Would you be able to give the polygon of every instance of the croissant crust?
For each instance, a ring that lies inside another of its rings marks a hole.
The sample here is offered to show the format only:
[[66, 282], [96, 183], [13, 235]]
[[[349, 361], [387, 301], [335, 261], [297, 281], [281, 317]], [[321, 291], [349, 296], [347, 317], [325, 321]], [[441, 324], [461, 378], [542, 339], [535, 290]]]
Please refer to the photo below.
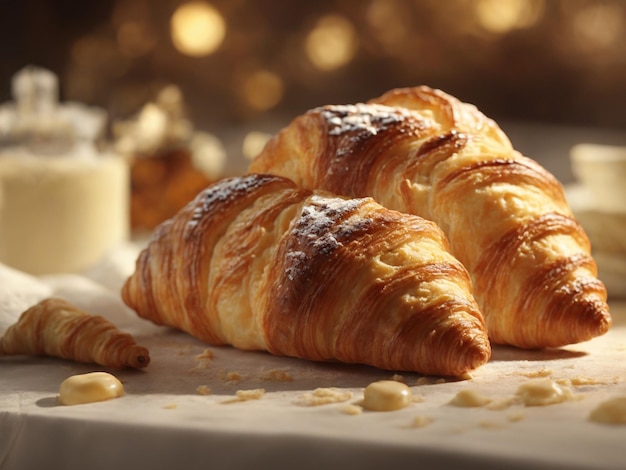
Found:
[[257, 174], [222, 180], [204, 191], [172, 219], [159, 227], [147, 248], [139, 256], [134, 274], [127, 280], [122, 292], [123, 300], [143, 318], [180, 329], [204, 341], [318, 361], [338, 361], [371, 365], [380, 368], [443, 375], [460, 375], [488, 361], [491, 352], [483, 319], [472, 296], [468, 271], [449, 253], [445, 236], [433, 222], [382, 207], [371, 198], [347, 199], [325, 192], [300, 189], [292, 181], [277, 176]]
[[115, 368], [130, 367], [139, 368], [146, 367], [151, 360], [147, 349], [136, 344], [132, 336], [119, 330], [111, 323], [103, 317], [86, 313], [61, 298], [47, 298], [23, 312], [17, 322], [9, 327], [0, 340], [0, 356], [8, 355], [52, 356], [87, 363], [95, 363], [107, 367]]
[[423, 86], [393, 90], [365, 104], [325, 106], [313, 109], [296, 118], [272, 139], [250, 165], [249, 172], [266, 172], [288, 177], [305, 188], [326, 190], [352, 197], [371, 196], [382, 205], [398, 211], [419, 215], [437, 223], [448, 237], [452, 254], [463, 263], [471, 275], [476, 299], [485, 318], [491, 341], [529, 348], [557, 346], [584, 341], [605, 333], [611, 324], [604, 285], [597, 278], [597, 268], [591, 256], [588, 238], [568, 207], [562, 187], [555, 177], [537, 163], [516, 151], [503, 131], [474, 107], [440, 91]]

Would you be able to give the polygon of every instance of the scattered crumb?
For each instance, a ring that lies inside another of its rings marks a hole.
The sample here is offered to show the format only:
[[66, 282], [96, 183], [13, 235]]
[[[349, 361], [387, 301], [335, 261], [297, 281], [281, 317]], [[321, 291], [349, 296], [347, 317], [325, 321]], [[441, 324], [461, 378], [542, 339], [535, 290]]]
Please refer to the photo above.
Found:
[[243, 380], [245, 378], [238, 372], [234, 371], [226, 372], [222, 371], [220, 374], [220, 377], [223, 381], [228, 382], [239, 382]]
[[619, 383], [619, 379], [615, 377], [611, 379], [607, 380], [603, 380], [580, 376], [579, 376], [568, 379], [569, 385], [574, 386], [602, 385], [615, 384]]
[[539, 378], [548, 377], [552, 375], [552, 370], [546, 368], [542, 368], [542, 369], [526, 372], [520, 372], [520, 375], [530, 378]]
[[424, 397], [422, 395], [418, 395], [416, 394], [412, 396], [412, 402], [415, 403], [421, 403], [425, 401]]
[[253, 400], [258, 400], [262, 398], [265, 393], [265, 389], [254, 389], [250, 390], [236, 390], [236, 397], [223, 401], [222, 404], [227, 404], [231, 403], [248, 401]]
[[198, 360], [211, 360], [214, 358], [214, 354], [212, 350], [207, 348], [202, 353], [198, 354], [195, 358]]
[[207, 348], [201, 353], [195, 356], [197, 362], [196, 366], [189, 371], [193, 373], [195, 372], [199, 372], [200, 370], [208, 368], [212, 362], [214, 356], [213, 351]]
[[169, 410], [176, 409], [178, 405], [175, 403], [171, 403], [163, 406], [163, 409], [167, 409]]
[[358, 415], [362, 414], [363, 410], [361, 406], [353, 404], [344, 404], [344, 405], [340, 407], [340, 411], [345, 414], [352, 415]]
[[518, 412], [513, 412], [508, 414], [507, 417], [508, 421], [513, 422], [519, 422], [525, 419], [525, 417], [526, 417], [524, 413], [520, 411], [516, 411]]
[[406, 383], [406, 381], [405, 377], [399, 374], [394, 374], [391, 378], [391, 380], [403, 383]]
[[439, 377], [423, 377], [417, 378], [416, 385], [424, 385], [441, 384], [446, 382], [447, 381], [443, 378]]
[[411, 424], [411, 428], [421, 428], [425, 427], [433, 422], [433, 418], [422, 415], [418, 415], [412, 420]]
[[213, 392], [212, 391], [208, 386], [205, 385], [201, 385], [196, 388], [196, 392], [200, 395], [209, 395]]
[[260, 378], [263, 380], [271, 381], [290, 382], [294, 380], [292, 376], [287, 371], [279, 369], [271, 369], [262, 374]]
[[259, 399], [263, 397], [265, 393], [265, 389], [254, 389], [250, 390], [237, 390], [236, 395], [239, 399], [244, 400], [254, 400]]
[[352, 393], [349, 391], [344, 391], [334, 388], [318, 388], [311, 392], [305, 393], [301, 398], [299, 403], [305, 406], [316, 406], [344, 402], [352, 398]]
[[465, 380], [471, 380], [473, 379], [473, 375], [469, 372], [467, 372], [458, 377], [460, 378], [458, 379]]
[[493, 401], [492, 399], [485, 396], [474, 390], [466, 389], [458, 392], [452, 399], [449, 403], [454, 406], [461, 407], [482, 407], [487, 405]]

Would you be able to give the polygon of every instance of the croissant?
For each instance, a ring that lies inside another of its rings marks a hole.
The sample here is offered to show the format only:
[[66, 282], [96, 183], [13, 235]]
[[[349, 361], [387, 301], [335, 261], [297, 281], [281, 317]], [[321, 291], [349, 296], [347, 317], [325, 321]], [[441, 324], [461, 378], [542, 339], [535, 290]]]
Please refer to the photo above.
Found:
[[452, 254], [463, 263], [471, 275], [475, 297], [485, 318], [491, 342], [527, 348], [554, 347], [584, 341], [605, 333], [611, 325], [605, 286], [597, 278], [597, 267], [590, 254], [590, 243], [583, 229], [573, 216], [564, 196], [563, 188], [554, 176], [534, 161], [516, 151], [503, 131], [476, 108], [441, 91], [423, 86], [393, 90], [365, 104], [328, 106], [313, 109], [298, 117], [271, 139], [249, 166], [249, 172], [265, 172], [284, 176], [307, 188], [319, 188], [352, 197], [371, 196], [382, 205], [398, 211], [415, 214], [436, 222], [447, 236]]
[[117, 368], [128, 367], [139, 368], [146, 367], [150, 361], [149, 351], [145, 348], [137, 345], [131, 335], [121, 332], [111, 323], [103, 317], [86, 313], [61, 298], [47, 298], [23, 312], [17, 322], [9, 327], [0, 339], [0, 356], [17, 355], [52, 356], [87, 363], [95, 363], [106, 367]]
[[346, 199], [325, 192], [300, 189], [292, 181], [273, 175], [255, 174], [224, 179], [208, 187], [174, 217], [157, 227], [150, 242], [138, 257], [135, 271], [122, 287], [122, 299], [143, 318], [184, 331], [201, 340], [216, 345], [230, 345], [243, 350], [265, 350], [273, 354], [313, 360], [365, 364], [388, 370], [412, 371], [429, 374], [459, 376], [487, 362], [491, 352], [484, 321], [471, 292], [469, 276], [462, 264], [448, 252], [445, 236], [433, 222], [382, 207], [370, 198]]

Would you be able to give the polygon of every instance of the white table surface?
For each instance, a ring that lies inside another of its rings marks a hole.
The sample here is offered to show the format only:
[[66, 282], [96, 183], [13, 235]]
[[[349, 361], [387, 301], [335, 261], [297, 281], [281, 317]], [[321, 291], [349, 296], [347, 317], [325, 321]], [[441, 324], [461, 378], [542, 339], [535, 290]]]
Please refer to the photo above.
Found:
[[[137, 318], [123, 306], [116, 291], [131, 265], [132, 250], [126, 249], [84, 276], [64, 275], [36, 279], [0, 266], [0, 333], [22, 307], [48, 295], [61, 295], [88, 311], [105, 315], [151, 350], [152, 362], [146, 370], [110, 371], [124, 383], [126, 395], [115, 400], [74, 406], [59, 406], [56, 399], [60, 383], [70, 375], [104, 369], [52, 358], [0, 357], [0, 467], [4, 470], [39, 468], [89, 469], [252, 468], [457, 468], [624, 468], [626, 457], [626, 425], [599, 424], [588, 420], [590, 411], [605, 399], [626, 395], [626, 301], [611, 302], [614, 325], [607, 335], [579, 345], [543, 351], [527, 351], [495, 346], [492, 360], [474, 372], [470, 380], [423, 384], [418, 374], [401, 374], [413, 392], [424, 399], [396, 412], [343, 413], [346, 403], [357, 403], [362, 397], [364, 387], [376, 380], [392, 378], [393, 373], [366, 367], [318, 363], [206, 345], [182, 333], [157, 327]], [[540, 375], [561, 379], [590, 378], [593, 383], [573, 387], [576, 399], [549, 406], [530, 407], [519, 404], [498, 410], [454, 407], [448, 404], [459, 390], [472, 389], [497, 401], [512, 397], [519, 386]], [[352, 392], [349, 402], [305, 407], [302, 397], [318, 388], [334, 387]], [[258, 400], [231, 402], [238, 390], [251, 390], [263, 388], [266, 394]], [[287, 372], [293, 381], [267, 380], [269, 371]], [[419, 416], [432, 421], [422, 428], [412, 425]], [[211, 360], [196, 358], [208, 348], [214, 353]], [[197, 387], [205, 385], [213, 391], [208, 395], [198, 394]], [[238, 373], [240, 380], [227, 380], [230, 372]]]

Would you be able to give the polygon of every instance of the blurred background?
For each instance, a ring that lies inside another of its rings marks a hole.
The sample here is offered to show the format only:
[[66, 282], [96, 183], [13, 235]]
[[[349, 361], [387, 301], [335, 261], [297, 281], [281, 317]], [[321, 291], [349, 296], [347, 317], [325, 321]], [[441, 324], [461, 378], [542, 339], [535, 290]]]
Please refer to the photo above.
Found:
[[182, 91], [186, 113], [195, 127], [219, 137], [232, 160], [241, 163], [246, 136], [252, 132], [273, 133], [303, 111], [319, 105], [359, 102], [377, 96], [391, 88], [424, 84], [439, 88], [475, 105], [500, 123], [518, 149], [540, 161], [566, 183], [571, 179], [567, 154], [572, 144], [582, 141], [626, 145], [626, 0], [317, 0], [313, 2], [278, 0], [221, 0], [199, 1], [173, 0], [0, 0], [0, 103], [11, 100], [11, 77], [27, 64], [44, 67], [58, 74], [62, 99], [103, 107], [113, 121], [132, 117], [165, 86], [174, 84]]

